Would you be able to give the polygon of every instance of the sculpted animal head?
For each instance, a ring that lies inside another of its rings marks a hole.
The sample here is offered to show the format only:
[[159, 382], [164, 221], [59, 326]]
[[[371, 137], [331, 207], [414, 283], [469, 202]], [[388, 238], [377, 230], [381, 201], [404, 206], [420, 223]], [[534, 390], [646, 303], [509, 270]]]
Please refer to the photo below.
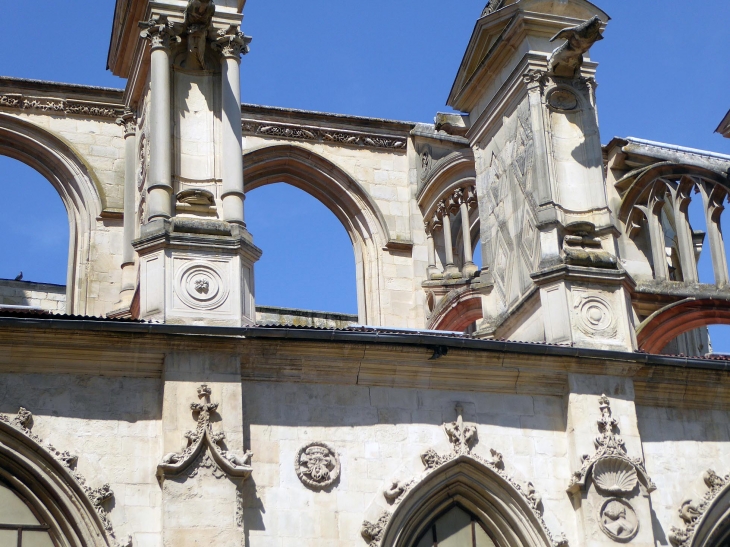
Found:
[[601, 32], [602, 21], [598, 16], [594, 16], [593, 18], [580, 25], [570, 28], [564, 29], [554, 36], [550, 41], [552, 42], [559, 39], [564, 39], [568, 41], [571, 49], [578, 52], [586, 53], [595, 42], [603, 39]]

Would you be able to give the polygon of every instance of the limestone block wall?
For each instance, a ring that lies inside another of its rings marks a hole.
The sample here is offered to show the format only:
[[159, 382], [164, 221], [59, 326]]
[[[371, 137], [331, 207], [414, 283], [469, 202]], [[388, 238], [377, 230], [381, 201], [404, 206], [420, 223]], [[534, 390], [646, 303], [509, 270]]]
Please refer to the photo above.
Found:
[[655, 538], [663, 545], [672, 525], [682, 529], [684, 525], [678, 514], [678, 510], [686, 499], [700, 500], [707, 491], [702, 476], [707, 469], [713, 469], [720, 477], [730, 473], [730, 412], [717, 410], [709, 411], [657, 407], [637, 406], [636, 408], [646, 467], [657, 486], [651, 497], [652, 507], [656, 517], [653, 523]]
[[[424, 294], [420, 286], [425, 277], [427, 253], [423, 219], [414, 197], [416, 189], [415, 162], [417, 158], [410, 142], [407, 151], [377, 151], [365, 148], [305, 142], [292, 139], [291, 144], [325, 159], [338, 167], [360, 184], [380, 210], [387, 226], [391, 240], [406, 243], [405, 247], [385, 248], [388, 242], [383, 233], [377, 235], [378, 239], [365, 242], [366, 255], [356, 253], [356, 262], [359, 270], [368, 274], [358, 273], [358, 295], [361, 323], [365, 313], [370, 324], [416, 328], [423, 328], [425, 324], [423, 309]], [[244, 136], [244, 153], [282, 144], [287, 140], [278, 136], [274, 140], [253, 135]], [[272, 175], [267, 182], [279, 182]], [[357, 223], [364, 219], [352, 219]]]
[[[378, 518], [368, 513], [376, 505], [386, 505], [382, 494], [395, 479], [408, 480], [424, 470], [419, 455], [430, 448], [447, 455], [450, 446], [442, 424], [456, 419], [455, 403], [462, 403], [465, 421], [477, 424], [479, 441], [473, 452], [489, 459], [491, 447], [503, 454], [506, 471], [519, 480], [532, 481], [543, 498], [546, 523], [555, 534], [563, 530], [570, 539], [575, 538], [575, 516], [565, 489], [572, 471], [567, 458], [566, 417], [562, 398], [432, 390], [256, 382], [243, 382], [245, 443], [255, 452], [253, 476], [244, 485], [244, 525], [247, 544], [253, 547], [320, 545], [366, 547], [359, 533], [364, 518]], [[310, 441], [324, 441], [338, 451], [341, 459], [341, 479], [328, 491], [317, 492], [307, 489], [295, 474], [294, 462], [298, 449]]]
[[60, 285], [9, 280], [0, 280], [0, 306], [4, 305], [11, 306], [28, 306], [59, 313], [65, 312], [66, 294], [66, 285]]
[[161, 543], [161, 493], [155, 477], [156, 466], [162, 451], [161, 410], [162, 406], [160, 381], [155, 379], [107, 378], [97, 376], [41, 374], [7, 374], [0, 374], [0, 412], [14, 418], [21, 406], [33, 412], [32, 432], [61, 451], [67, 450], [78, 456], [77, 470], [93, 489], [109, 482], [114, 494], [114, 501], [105, 505], [117, 537], [123, 538], [132, 533], [135, 547], [159, 547]]

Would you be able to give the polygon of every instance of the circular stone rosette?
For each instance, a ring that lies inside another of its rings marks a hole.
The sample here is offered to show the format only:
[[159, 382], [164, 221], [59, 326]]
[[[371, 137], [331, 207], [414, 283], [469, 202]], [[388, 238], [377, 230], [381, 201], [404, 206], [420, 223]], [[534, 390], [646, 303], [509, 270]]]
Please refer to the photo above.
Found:
[[639, 523], [638, 518], [632, 506], [628, 501], [618, 498], [610, 498], [601, 505], [598, 516], [599, 525], [602, 531], [611, 539], [618, 542], [627, 542], [633, 539], [639, 531]]
[[211, 310], [220, 306], [228, 296], [228, 288], [224, 285], [222, 277], [218, 270], [206, 263], [200, 262], [193, 262], [186, 265], [179, 270], [176, 281], [176, 292], [180, 299], [188, 306], [194, 309]]
[[575, 305], [578, 321], [578, 327], [587, 335], [599, 334], [605, 336], [611, 337], [616, 335], [616, 321], [610, 305], [606, 300], [598, 296], [592, 295], [581, 297]]
[[307, 487], [318, 490], [326, 488], [336, 482], [340, 474], [340, 463], [339, 456], [334, 448], [323, 442], [319, 442], [315, 441], [307, 444], [300, 448], [295, 459], [295, 470], [301, 482]]

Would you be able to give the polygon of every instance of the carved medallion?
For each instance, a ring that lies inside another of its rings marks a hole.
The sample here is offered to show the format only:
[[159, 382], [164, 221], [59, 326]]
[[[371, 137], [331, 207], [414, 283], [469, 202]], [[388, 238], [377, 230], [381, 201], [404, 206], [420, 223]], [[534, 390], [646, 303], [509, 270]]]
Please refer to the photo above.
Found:
[[225, 301], [228, 295], [228, 290], [225, 286], [221, 275], [216, 269], [208, 264], [199, 262], [193, 262], [182, 267], [177, 275], [176, 293], [183, 302], [191, 308], [209, 310], [217, 308]]
[[600, 296], [596, 295], [581, 295], [576, 297], [574, 305], [574, 310], [576, 315], [578, 328], [585, 334], [589, 336], [599, 335], [608, 338], [614, 338], [617, 334], [617, 326], [615, 316], [611, 307], [608, 301]]
[[575, 110], [578, 106], [578, 100], [575, 94], [565, 89], [556, 89], [550, 93], [547, 100], [549, 105], [554, 109], [566, 111]]
[[295, 461], [295, 469], [299, 478], [304, 485], [317, 490], [323, 489], [335, 483], [339, 476], [340, 472], [340, 461], [337, 452], [329, 444], [314, 441], [304, 446], [298, 452]]
[[599, 525], [602, 531], [609, 537], [615, 541], [622, 542], [627, 542], [634, 538], [638, 532], [639, 528], [639, 523], [638, 518], [633, 508], [629, 502], [625, 500], [617, 498], [611, 498], [604, 502], [599, 511]]

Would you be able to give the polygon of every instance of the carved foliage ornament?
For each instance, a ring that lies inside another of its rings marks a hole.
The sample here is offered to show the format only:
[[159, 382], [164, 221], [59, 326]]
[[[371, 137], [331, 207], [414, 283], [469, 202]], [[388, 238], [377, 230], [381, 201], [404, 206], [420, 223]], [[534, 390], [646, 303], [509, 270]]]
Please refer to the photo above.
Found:
[[[543, 519], [541, 497], [531, 482], [523, 483], [517, 480], [506, 472], [502, 454], [490, 448], [491, 458], [487, 459], [473, 453], [472, 448], [478, 440], [477, 429], [475, 424], [464, 422], [463, 417], [463, 409], [461, 405], [456, 405], [457, 420], [443, 425], [451, 446], [451, 453], [442, 456], [433, 449], [428, 449], [420, 456], [425, 469], [425, 474], [417, 479], [393, 482], [391, 487], [383, 492], [387, 502], [393, 505], [397, 505], [411, 488], [428, 477], [430, 473], [434, 472], [440, 467], [460, 457], [469, 457], [489, 467], [512, 486], [527, 503], [548, 537], [555, 547], [567, 546], [567, 539], [561, 535], [554, 539]], [[389, 512], [383, 512], [377, 522], [364, 521], [361, 530], [361, 534], [370, 547], [378, 547], [391, 516]]]
[[319, 442], [315, 441], [307, 444], [300, 448], [295, 459], [295, 469], [298, 477], [303, 484], [313, 489], [318, 490], [326, 488], [335, 483], [339, 477], [341, 468], [339, 456], [334, 448], [323, 442]]
[[55, 112], [70, 115], [77, 115], [87, 117], [95, 117], [116, 119], [124, 114], [124, 109], [118, 106], [102, 103], [40, 97], [27, 96], [20, 94], [0, 94], [0, 107], [12, 108], [23, 110], [39, 110], [45, 112]]
[[577, 492], [581, 489], [585, 489], [587, 478], [592, 474], [593, 480], [601, 494], [625, 495], [633, 491], [641, 479], [649, 493], [657, 488], [648, 475], [641, 458], [630, 458], [627, 454], [623, 439], [616, 433], [618, 422], [612, 415], [609, 399], [603, 394], [599, 400], [599, 407], [601, 411], [601, 417], [597, 422], [600, 434], [593, 440], [597, 451], [591, 456], [585, 454], [582, 458], [583, 464], [579, 471], [574, 472], [568, 491]]
[[184, 436], [187, 440], [187, 445], [182, 452], [166, 454], [157, 468], [157, 476], [160, 481], [169, 476], [177, 476], [186, 472], [195, 461], [196, 465], [187, 472], [187, 477], [194, 477], [200, 467], [210, 469], [216, 478], [220, 478], [225, 475], [244, 479], [248, 477], [252, 470], [251, 466], [252, 452], [247, 450], [242, 457], [226, 450], [222, 444], [225, 438], [225, 432], [214, 433], [210, 421], [211, 415], [217, 411], [218, 403], [210, 403], [211, 389], [204, 383], [198, 389], [198, 397], [205, 400], [201, 403], [195, 402], [190, 405], [193, 414], [197, 414], [197, 428], [193, 431], [187, 431]]
[[678, 512], [685, 525], [684, 529], [672, 527], [668, 537], [672, 544], [676, 547], [689, 547], [693, 538], [698, 524], [703, 516], [712, 505], [714, 501], [725, 488], [730, 485], [730, 474], [723, 477], [716, 474], [714, 470], [709, 469], [703, 474], [703, 479], [708, 490], [699, 502], [688, 499], [683, 502]]
[[297, 139], [370, 148], [379, 148], [405, 151], [407, 146], [405, 137], [399, 137], [376, 135], [365, 133], [305, 126], [244, 120], [242, 124], [243, 133], [288, 139]]
[[96, 488], [92, 488], [86, 484], [86, 480], [75, 468], [78, 458], [75, 454], [65, 451], [60, 451], [50, 444], [45, 442], [32, 432], [33, 418], [32, 413], [21, 406], [16, 416], [11, 419], [4, 415], [0, 415], [0, 421], [8, 424], [42, 447], [46, 452], [63, 466], [81, 487], [97, 513], [111, 544], [120, 547], [131, 547], [132, 539], [130, 535], [123, 541], [119, 541], [116, 537], [104, 505], [113, 498], [114, 494], [108, 483]]

